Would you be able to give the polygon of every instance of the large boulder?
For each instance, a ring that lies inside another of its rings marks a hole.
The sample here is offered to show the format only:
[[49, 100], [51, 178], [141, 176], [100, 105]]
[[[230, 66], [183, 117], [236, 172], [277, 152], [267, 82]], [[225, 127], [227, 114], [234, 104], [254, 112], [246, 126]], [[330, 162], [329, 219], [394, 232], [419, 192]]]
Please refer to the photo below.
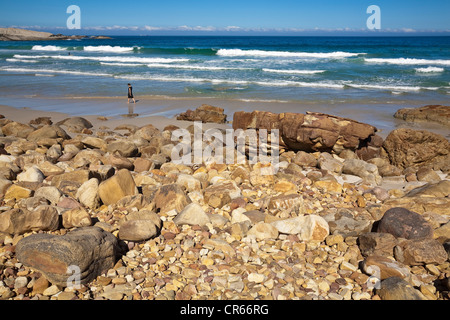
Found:
[[285, 113], [277, 114], [269, 112], [254, 111], [250, 113], [246, 112], [235, 112], [233, 122], [233, 129], [265, 129], [269, 131], [273, 129], [278, 129], [280, 134], [281, 142], [292, 150], [309, 152], [320, 151], [333, 152], [338, 154], [345, 149], [355, 150], [365, 145], [375, 133], [377, 129], [370, 125], [358, 122], [353, 120], [320, 113], [307, 112], [306, 114], [294, 113]]
[[71, 285], [79, 285], [88, 283], [104, 272], [113, 267], [117, 259], [122, 252], [117, 239], [114, 235], [97, 227], [86, 227], [74, 230], [62, 236], [47, 234], [34, 234], [22, 239], [17, 243], [16, 250], [17, 259], [24, 265], [39, 270], [51, 282], [56, 285], [64, 287]]
[[57, 125], [46, 125], [32, 132], [27, 136], [27, 140], [32, 141], [38, 141], [42, 139], [56, 139], [60, 138], [65, 139], [70, 139], [70, 137], [66, 132], [66, 131]]
[[403, 279], [397, 276], [393, 276], [386, 279], [381, 282], [380, 288], [376, 291], [379, 296], [382, 300], [427, 300], [422, 293], [414, 288], [410, 283]]
[[415, 108], [403, 108], [398, 110], [394, 115], [395, 118], [401, 119], [410, 122], [430, 122], [439, 123], [450, 127], [450, 106], [434, 105], [428, 105], [423, 107]]
[[433, 228], [420, 214], [413, 212], [407, 209], [398, 207], [387, 210], [379, 222], [377, 231], [379, 232], [392, 234], [396, 238], [414, 239], [433, 238]]
[[450, 143], [444, 136], [424, 130], [417, 130], [402, 128], [392, 131], [384, 141], [383, 146], [391, 163], [396, 166], [401, 168], [414, 167], [429, 166], [436, 170], [450, 171]]
[[65, 126], [68, 130], [69, 131], [79, 133], [83, 131], [83, 129], [89, 129], [93, 127], [92, 123], [86, 119], [81, 117], [70, 117], [72, 118], [67, 118], [63, 120], [58, 122], [57, 125], [61, 126]]
[[29, 125], [16, 122], [13, 121], [8, 123], [1, 128], [2, 129], [2, 133], [6, 136], [14, 136], [22, 138], [26, 138], [30, 133], [34, 131], [34, 128]]
[[177, 120], [196, 121], [200, 121], [203, 123], [217, 123], [221, 124], [226, 122], [227, 117], [224, 113], [224, 110], [225, 109], [209, 105], [204, 104], [195, 110], [190, 110], [190, 109], [183, 113], [177, 116]]

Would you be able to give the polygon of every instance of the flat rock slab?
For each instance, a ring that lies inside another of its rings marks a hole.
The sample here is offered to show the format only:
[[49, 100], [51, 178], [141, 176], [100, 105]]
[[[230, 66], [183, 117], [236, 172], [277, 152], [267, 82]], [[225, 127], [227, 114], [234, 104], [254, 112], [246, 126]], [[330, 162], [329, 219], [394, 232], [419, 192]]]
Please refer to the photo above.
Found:
[[[117, 258], [122, 251], [120, 247], [117, 239], [114, 235], [97, 227], [87, 227], [77, 229], [62, 236], [47, 234], [34, 234], [20, 240], [17, 244], [16, 249], [17, 259], [24, 265], [38, 270], [43, 273], [48, 280], [56, 285], [64, 287], [68, 286], [68, 280], [79, 280], [79, 284], [85, 284], [91, 281], [105, 271], [113, 267]], [[80, 273], [73, 273], [72, 270], [78, 270]]]
[[400, 109], [395, 113], [394, 117], [400, 119], [410, 122], [432, 122], [450, 126], [450, 106], [434, 105], [428, 105], [423, 107], [415, 108], [404, 108]]

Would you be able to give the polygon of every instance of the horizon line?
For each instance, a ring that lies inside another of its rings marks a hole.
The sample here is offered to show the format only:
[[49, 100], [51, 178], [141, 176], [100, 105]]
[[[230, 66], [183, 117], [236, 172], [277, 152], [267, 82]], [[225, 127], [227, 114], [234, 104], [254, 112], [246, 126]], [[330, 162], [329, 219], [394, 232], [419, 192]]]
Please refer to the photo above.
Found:
[[333, 29], [329, 28], [314, 28], [310, 29], [290, 28], [246, 28], [234, 26], [222, 27], [207, 27], [197, 26], [193, 27], [187, 26], [170, 27], [134, 26], [93, 26], [83, 27], [79, 29], [69, 29], [65, 27], [18, 26], [14, 25], [12, 26], [0, 26], [3, 28], [13, 28], [24, 29], [34, 31], [60, 32], [64, 30], [68, 33], [75, 35], [85, 33], [89, 33], [86, 35], [98, 35], [99, 31], [103, 35], [118, 36], [122, 36], [126, 35], [133, 36], [172, 35], [176, 36], [185, 35], [228, 35], [232, 36], [245, 35], [258, 35], [299, 36], [307, 34], [318, 35], [371, 36], [384, 36], [388, 35], [397, 36], [450, 36], [450, 30], [417, 30], [409, 28], [405, 28], [395, 29], [389, 28], [374, 30], [370, 30], [366, 28], [337, 28]]

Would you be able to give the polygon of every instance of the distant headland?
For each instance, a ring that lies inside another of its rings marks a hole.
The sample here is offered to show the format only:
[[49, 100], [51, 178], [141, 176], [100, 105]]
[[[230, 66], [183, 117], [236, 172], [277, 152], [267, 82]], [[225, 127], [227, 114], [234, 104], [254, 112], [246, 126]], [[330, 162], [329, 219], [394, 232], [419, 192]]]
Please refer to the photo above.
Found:
[[111, 39], [110, 37], [102, 36], [95, 36], [73, 35], [69, 36], [60, 34], [54, 34], [47, 32], [34, 31], [30, 30], [15, 28], [0, 28], [0, 41], [41, 41], [58, 40], [81, 39]]

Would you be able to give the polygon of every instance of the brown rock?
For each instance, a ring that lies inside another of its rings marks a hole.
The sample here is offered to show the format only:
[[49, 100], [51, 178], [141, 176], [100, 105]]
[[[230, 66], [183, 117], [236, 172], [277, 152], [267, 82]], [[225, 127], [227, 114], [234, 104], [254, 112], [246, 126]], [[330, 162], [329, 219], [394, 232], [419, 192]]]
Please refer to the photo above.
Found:
[[233, 122], [233, 129], [265, 129], [270, 130], [275, 129], [279, 130], [282, 143], [292, 150], [299, 151], [323, 151], [339, 153], [345, 149], [350, 149], [355, 150], [377, 131], [375, 127], [352, 120], [325, 114], [308, 112], [305, 114], [288, 113], [276, 114], [269, 112], [253, 111], [252, 113], [242, 112], [235, 112]]
[[431, 238], [433, 237], [433, 228], [421, 215], [404, 208], [393, 208], [386, 211], [379, 223], [377, 230], [377, 232], [388, 233], [392, 234], [396, 238], [414, 239]]
[[448, 259], [448, 255], [443, 246], [439, 241], [432, 239], [416, 239], [412, 240], [408, 240], [401, 243], [395, 247], [394, 252], [396, 260], [408, 265], [417, 265], [436, 264], [438, 265], [444, 263]]
[[227, 117], [224, 113], [224, 109], [204, 104], [193, 111], [189, 110], [177, 116], [177, 120], [194, 121], [200, 121], [203, 123], [209, 123], [207, 122], [217, 123], [221, 124], [226, 122]]
[[53, 231], [58, 229], [59, 225], [59, 215], [57, 211], [54, 207], [46, 205], [40, 205], [35, 210], [31, 211], [19, 209], [14, 209], [4, 212], [0, 216], [0, 232], [12, 234], [21, 234], [32, 231]]
[[156, 213], [146, 210], [140, 210], [142, 211], [132, 213], [126, 216], [120, 223], [119, 234], [119, 238], [124, 240], [133, 241], [140, 241], [147, 240], [156, 236], [162, 225], [161, 221], [159, 217]]
[[147, 159], [139, 157], [140, 158], [136, 158], [136, 159], [133, 164], [134, 164], [134, 171], [138, 172], [142, 172], [149, 171], [153, 166], [153, 162]]
[[406, 108], [400, 109], [395, 113], [394, 117], [410, 122], [434, 122], [449, 126], [450, 126], [450, 106], [434, 105], [428, 105], [423, 107], [415, 108]]
[[403, 168], [412, 167], [430, 166], [436, 170], [446, 170], [450, 162], [450, 143], [445, 137], [425, 130], [417, 130], [402, 128], [392, 131], [384, 141], [383, 146], [391, 163], [396, 166]]
[[420, 291], [417, 290], [408, 282], [398, 277], [389, 277], [381, 282], [381, 287], [376, 291], [379, 296], [382, 300], [427, 300]]
[[72, 280], [79, 280], [79, 284], [85, 284], [91, 281], [104, 272], [113, 267], [118, 257], [123, 251], [119, 246], [117, 238], [110, 233], [103, 230], [97, 227], [85, 227], [76, 229], [62, 236], [46, 234], [34, 234], [24, 238], [19, 241], [16, 246], [16, 251], [17, 259], [24, 265], [38, 270], [45, 275], [48, 280], [55, 285], [65, 287], [69, 284], [73, 284]]
[[30, 197], [33, 191], [27, 188], [23, 187], [14, 184], [9, 187], [8, 187], [5, 193], [4, 199], [5, 201], [12, 200], [19, 200], [21, 199]]
[[393, 249], [397, 243], [396, 238], [392, 234], [388, 233], [369, 232], [361, 235], [358, 237], [360, 251], [363, 256], [377, 255], [380, 256], [393, 256]]
[[423, 186], [414, 189], [409, 192], [404, 196], [406, 197], [438, 197], [436, 198], [443, 197], [449, 197], [450, 195], [450, 181], [446, 180], [441, 180], [443, 181], [429, 183]]
[[450, 198], [446, 197], [438, 197], [416, 196], [406, 197], [394, 199], [389, 199], [384, 202], [380, 208], [380, 211], [383, 212], [391, 208], [402, 207], [415, 212], [421, 214], [425, 212], [432, 212], [444, 215], [448, 214], [448, 209], [450, 206]]
[[417, 172], [416, 174], [418, 181], [435, 182], [440, 181], [441, 179], [437, 173], [433, 170], [430, 168], [420, 168]]
[[35, 130], [34, 128], [28, 125], [13, 121], [13, 122], [8, 123], [2, 127], [2, 131], [5, 136], [16, 136], [22, 138], [26, 138], [29, 134]]
[[65, 211], [62, 215], [62, 223], [64, 227], [68, 229], [74, 227], [87, 227], [92, 225], [92, 220], [90, 215], [84, 208], [78, 207], [80, 208], [76, 208]]
[[154, 195], [153, 200], [155, 204], [155, 208], [161, 212], [162, 214], [175, 209], [177, 212], [181, 212], [191, 201], [189, 197], [185, 194], [183, 190], [179, 185], [175, 184], [170, 184], [162, 186], [158, 189]]
[[80, 117], [70, 117], [72, 118], [67, 118], [57, 123], [58, 126], [65, 126], [69, 131], [73, 132], [80, 133], [85, 129], [89, 129], [93, 127], [92, 123], [90, 122], [84, 118]]
[[109, 143], [107, 146], [107, 151], [111, 153], [117, 153], [123, 157], [129, 157], [136, 156], [138, 151], [138, 149], [134, 143], [126, 140], [124, 140], [118, 141], [120, 140]]
[[53, 176], [51, 181], [52, 185], [58, 188], [60, 188], [63, 182], [65, 181], [69, 181], [73, 183], [79, 187], [80, 186], [91, 178], [91, 174], [90, 174], [89, 170], [86, 170], [82, 169], [84, 170], [77, 170], [69, 172], [66, 172], [62, 174]]
[[98, 190], [98, 194], [103, 203], [106, 205], [114, 204], [121, 199], [129, 195], [133, 195], [138, 193], [134, 180], [130, 172], [126, 169], [121, 169], [112, 177], [104, 181], [99, 185]]
[[376, 277], [382, 280], [392, 277], [409, 278], [411, 275], [409, 268], [401, 263], [383, 256], [374, 255], [370, 255], [364, 260], [363, 265], [363, 269], [365, 273]]
[[42, 276], [35, 280], [35, 281], [32, 288], [32, 294], [33, 296], [37, 294], [42, 294], [46, 288], [47, 289], [50, 285], [50, 284], [47, 279], [43, 276]]
[[63, 129], [56, 125], [46, 125], [32, 132], [27, 136], [27, 140], [32, 141], [37, 141], [43, 139], [48, 139], [46, 138], [55, 139], [59, 138], [66, 139], [70, 139], [70, 137]]
[[231, 200], [237, 198], [241, 196], [241, 192], [234, 181], [227, 180], [222, 182], [217, 183], [206, 188], [204, 192], [204, 198], [205, 202], [215, 208], [220, 208], [227, 204], [231, 202]]
[[296, 194], [289, 194], [287, 195], [281, 195], [270, 198], [268, 205], [268, 210], [273, 214], [279, 211], [283, 211], [287, 210], [292, 211], [296, 211], [302, 214], [303, 206], [303, 196]]

